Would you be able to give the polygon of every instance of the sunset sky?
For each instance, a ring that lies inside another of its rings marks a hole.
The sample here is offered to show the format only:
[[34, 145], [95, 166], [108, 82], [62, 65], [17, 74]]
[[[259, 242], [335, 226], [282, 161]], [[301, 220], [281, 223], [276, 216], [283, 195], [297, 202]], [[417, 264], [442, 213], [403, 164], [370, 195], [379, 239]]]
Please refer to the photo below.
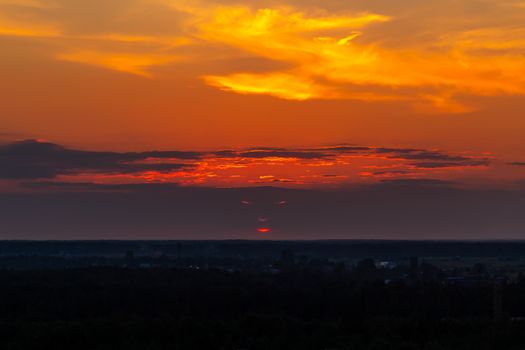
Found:
[[236, 188], [268, 186], [298, 190], [353, 190], [362, 186], [408, 183], [426, 187], [440, 186], [460, 190], [521, 192], [525, 187], [525, 2], [521, 0], [354, 0], [301, 1], [95, 0], [0, 0], [0, 192], [9, 193], [93, 191], [92, 186], [170, 185], [211, 188]]

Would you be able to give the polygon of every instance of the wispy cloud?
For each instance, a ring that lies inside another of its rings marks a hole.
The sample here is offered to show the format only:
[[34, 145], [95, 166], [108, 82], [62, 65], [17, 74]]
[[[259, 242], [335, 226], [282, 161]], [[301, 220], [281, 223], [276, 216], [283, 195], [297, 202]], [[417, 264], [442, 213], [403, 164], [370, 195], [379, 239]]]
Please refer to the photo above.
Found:
[[[80, 4], [66, 1], [2, 0], [0, 4], [0, 35], [54, 41], [52, 55], [57, 59], [148, 77], [156, 66], [193, 62], [197, 68], [199, 62], [220, 59], [216, 67], [199, 68], [191, 73], [210, 86], [240, 94], [262, 94], [290, 100], [326, 99], [350, 99], [366, 101], [404, 101], [422, 110], [438, 110], [452, 112], [464, 112], [476, 107], [463, 101], [462, 96], [478, 96], [525, 95], [524, 21], [525, 15], [521, 2], [483, 1], [484, 7], [497, 13], [500, 21], [494, 21], [487, 15], [472, 14], [473, 19], [467, 19], [460, 10], [440, 13], [433, 17], [432, 28], [421, 25], [421, 21], [429, 20], [429, 9], [422, 5], [415, 6], [411, 12], [404, 12], [393, 6], [383, 6], [384, 10], [349, 7], [348, 11], [327, 2], [325, 10], [292, 1], [264, 6], [255, 0], [242, 3], [156, 0], [121, 2], [113, 1], [93, 3], [86, 14], [79, 13]], [[227, 74], [221, 66], [240, 57], [253, 57], [280, 64], [266, 71], [231, 66]], [[171, 23], [172, 30], [160, 29], [155, 26], [158, 19]], [[413, 36], [409, 28], [416, 28], [421, 32]], [[94, 26], [103, 19], [103, 26]]]
[[[205, 76], [205, 81], [214, 86], [240, 93], [267, 94], [282, 98], [303, 100], [313, 98], [331, 99], [392, 100], [426, 101], [436, 107], [454, 112], [463, 112], [469, 108], [453, 99], [456, 94], [488, 95], [513, 94], [525, 94], [525, 85], [522, 78], [525, 61], [521, 53], [508, 51], [525, 48], [521, 33], [524, 28], [496, 28], [462, 32], [452, 32], [441, 42], [419, 43], [415, 46], [391, 48], [383, 47], [380, 42], [366, 42], [367, 31], [365, 27], [389, 21], [390, 17], [377, 14], [359, 14], [340, 17], [310, 16], [296, 9], [262, 9], [234, 8], [219, 8], [209, 21], [200, 25], [203, 39], [223, 43], [272, 60], [285, 61], [291, 64], [293, 68], [278, 72], [256, 73], [243, 72], [225, 76]], [[491, 54], [479, 52], [480, 49], [492, 49]], [[506, 52], [493, 50], [505, 48]], [[359, 40], [362, 35], [366, 40]]]
[[61, 60], [87, 64], [90, 65], [98, 66], [123, 72], [149, 77], [150, 75], [147, 70], [150, 66], [156, 66], [175, 62], [181, 59], [173, 55], [161, 54], [143, 54], [119, 52], [106, 52], [84, 51], [74, 51], [72, 52], [62, 53], [56, 56]]

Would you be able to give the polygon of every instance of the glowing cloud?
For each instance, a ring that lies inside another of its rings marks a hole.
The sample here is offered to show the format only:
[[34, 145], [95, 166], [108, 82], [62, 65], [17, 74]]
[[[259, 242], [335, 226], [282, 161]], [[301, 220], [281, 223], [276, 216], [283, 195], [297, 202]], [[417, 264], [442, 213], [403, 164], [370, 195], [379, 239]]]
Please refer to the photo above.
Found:
[[206, 76], [204, 79], [209, 85], [217, 87], [223, 90], [236, 92], [246, 94], [268, 94], [277, 97], [294, 100], [304, 100], [320, 96], [323, 88], [315, 84], [311, 81], [302, 79], [303, 78], [287, 74], [276, 73], [272, 74], [259, 75], [253, 74], [236, 74], [228, 76]]
[[4, 15], [0, 12], [0, 36], [38, 37], [59, 37], [61, 34], [61, 30], [58, 25], [50, 23], [35, 23], [21, 22], [13, 20]]
[[[485, 0], [486, 6], [498, 12], [499, 25], [485, 15], [467, 22], [464, 12], [452, 13], [450, 23], [443, 21], [444, 14], [436, 15], [436, 21], [421, 29], [424, 39], [416, 35], [406, 35], [406, 30], [429, 14], [424, 4], [416, 6], [411, 13], [386, 5], [384, 14], [367, 11], [366, 5], [347, 10], [321, 10], [298, 4], [284, 3], [270, 7], [262, 7], [253, 1], [230, 3], [222, 1], [144, 0], [118, 4], [118, 25], [80, 30], [68, 18], [67, 4], [63, 1], [25, 0], [0, 0], [0, 36], [24, 37], [53, 43], [51, 56], [57, 59], [148, 77], [155, 66], [190, 62], [193, 76], [216, 88], [241, 94], [258, 94], [299, 101], [311, 99], [352, 99], [366, 101], [390, 100], [407, 102], [423, 110], [437, 110], [451, 112], [464, 112], [476, 108], [459, 99], [465, 95], [480, 96], [525, 95], [525, 21], [523, 1]], [[150, 29], [156, 17], [173, 19], [173, 30], [154, 31]], [[231, 63], [246, 57], [272, 63], [262, 69], [248, 64], [237, 66]], [[147, 20], [137, 16], [145, 7], [155, 9]]]
[[[303, 13], [287, 9], [261, 9], [254, 12], [245, 7], [224, 7], [216, 10], [212, 20], [200, 25], [201, 35], [204, 39], [230, 45], [273, 60], [290, 62], [298, 67], [287, 72], [255, 74], [240, 73], [228, 76], [206, 76], [205, 81], [214, 86], [227, 90], [243, 93], [260, 93], [288, 99], [299, 100], [324, 97], [337, 97], [330, 91], [334, 88], [318, 82], [317, 76], [327, 75], [325, 71], [333, 69], [326, 64], [331, 62], [341, 48], [345, 48], [346, 60], [357, 66], [365, 64], [375, 59], [373, 53], [363, 52], [352, 52], [348, 50], [350, 41], [359, 35], [353, 31], [370, 23], [387, 21], [389, 17], [373, 14], [365, 14], [349, 16], [334, 16], [308, 17]], [[341, 39], [323, 35], [334, 30], [349, 30]], [[325, 72], [317, 72], [312, 68], [324, 65]]]
[[0, 5], [4, 5], [17, 6], [35, 8], [51, 8], [55, 7], [54, 5], [47, 2], [35, 0], [0, 0]]
[[290, 8], [279, 8], [252, 10], [246, 7], [232, 7], [218, 7], [209, 19], [198, 22], [201, 38], [213, 42], [219, 42], [271, 60], [286, 62], [292, 67], [284, 70], [256, 73], [241, 72], [229, 75], [203, 77], [208, 84], [238, 93], [265, 94], [287, 99], [300, 100], [315, 98], [346, 98], [367, 100], [390, 99], [412, 100], [415, 104], [423, 100], [437, 107], [454, 112], [463, 112], [469, 109], [453, 99], [456, 94], [488, 95], [515, 94], [525, 94], [525, 84], [522, 78], [525, 72], [525, 60], [522, 54], [509, 52], [495, 52], [491, 55], [475, 52], [476, 49], [510, 49], [523, 48], [522, 28], [508, 32], [504, 29], [475, 31], [455, 34], [443, 42], [421, 43], [414, 47], [385, 48], [376, 43], [368, 43], [362, 40], [356, 41], [362, 34], [355, 30], [369, 25], [389, 21], [389, 17], [376, 14], [364, 14], [341, 16], [308, 16], [303, 12]]
[[177, 58], [172, 55], [152, 54], [140, 54], [112, 52], [76, 51], [78, 52], [75, 52], [59, 54], [58, 58], [62, 60], [88, 64], [92, 65], [143, 76], [150, 76], [146, 69], [151, 66], [160, 65], [174, 62], [178, 60]]
[[[227, 187], [258, 186], [265, 184], [281, 186], [339, 186], [349, 183], [373, 182], [387, 178], [399, 179], [430, 178], [449, 181], [461, 174], [480, 176], [491, 167], [492, 157], [488, 154], [454, 153], [428, 149], [400, 149], [394, 148], [347, 146], [309, 148], [229, 150], [227, 154], [220, 151], [204, 152], [188, 151], [104, 152], [86, 151], [66, 148], [56, 144], [31, 140], [25, 140], [0, 146], [0, 180], [26, 181], [55, 180], [65, 182], [110, 184], [141, 183], [177, 183], [181, 185], [197, 185]], [[239, 205], [248, 207], [258, 205], [249, 198], [239, 199]], [[272, 204], [279, 207], [288, 206], [288, 199], [278, 198]], [[231, 164], [243, 164], [243, 168], [227, 166]], [[521, 176], [518, 167], [514, 166], [517, 176]]]

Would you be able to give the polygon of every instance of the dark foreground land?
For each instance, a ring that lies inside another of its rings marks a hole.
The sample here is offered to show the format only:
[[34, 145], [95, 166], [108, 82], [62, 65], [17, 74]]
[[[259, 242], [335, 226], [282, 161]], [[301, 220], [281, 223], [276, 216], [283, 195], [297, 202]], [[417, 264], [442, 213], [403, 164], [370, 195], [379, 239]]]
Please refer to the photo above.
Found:
[[[359, 242], [368, 259], [355, 252], [355, 247], [346, 251], [340, 244], [330, 248], [308, 244], [308, 251], [289, 242], [273, 242], [273, 251], [263, 244], [246, 255], [242, 250], [209, 248], [214, 242], [191, 243], [198, 247], [190, 249], [190, 242], [172, 242], [170, 248], [160, 252], [156, 241], [154, 250], [145, 242], [113, 242], [110, 249], [96, 254], [91, 245], [109, 242], [36, 242], [0, 242], [0, 349], [394, 349], [510, 349], [525, 349], [525, 281], [521, 254], [522, 242], [478, 243], [477, 251], [468, 243], [456, 242], [444, 250], [441, 242], [432, 250], [414, 250], [418, 242], [380, 242]], [[403, 247], [407, 253], [421, 256], [406, 256], [398, 250]]]

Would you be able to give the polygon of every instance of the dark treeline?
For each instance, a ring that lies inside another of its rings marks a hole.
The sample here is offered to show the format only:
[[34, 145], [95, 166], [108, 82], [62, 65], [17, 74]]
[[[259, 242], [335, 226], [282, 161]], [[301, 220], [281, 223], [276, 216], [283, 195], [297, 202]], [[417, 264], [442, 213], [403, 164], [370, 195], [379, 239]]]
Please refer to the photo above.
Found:
[[418, 281], [411, 283], [399, 279], [388, 283], [359, 274], [358, 270], [338, 270], [330, 272], [290, 269], [275, 274], [263, 272], [230, 272], [213, 269], [203, 270], [168, 268], [145, 269], [127, 268], [85, 268], [48, 270], [0, 271], [0, 349], [312, 349], [510, 349], [525, 349], [525, 322], [519, 318], [525, 314], [525, 285], [524, 281], [501, 286], [503, 306], [501, 317], [494, 319], [494, 284], [486, 280], [470, 286]]
[[121, 255], [128, 250], [134, 251], [139, 255], [149, 255], [156, 254], [177, 255], [182, 244], [182, 256], [253, 257], [263, 257], [276, 258], [284, 249], [291, 249], [298, 255], [307, 255], [313, 257], [327, 257], [335, 259], [350, 257], [361, 259], [369, 257], [381, 258], [395, 258], [413, 256], [451, 256], [474, 257], [523, 257], [525, 249], [525, 241], [419, 241], [353, 240], [288, 241], [209, 240], [197, 241], [0, 241], [0, 256], [24, 255], [59, 256], [69, 255], [84, 256], [102, 256]]

